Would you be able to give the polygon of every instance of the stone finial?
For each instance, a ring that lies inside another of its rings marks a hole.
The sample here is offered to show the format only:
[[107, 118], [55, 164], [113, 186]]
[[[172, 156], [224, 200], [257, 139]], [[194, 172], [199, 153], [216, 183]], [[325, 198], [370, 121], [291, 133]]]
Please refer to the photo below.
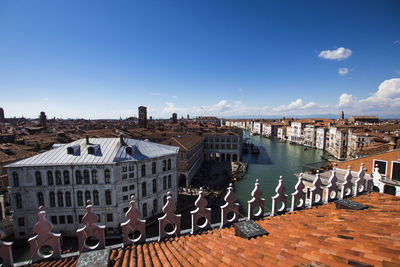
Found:
[[11, 249], [13, 242], [6, 242], [1, 240], [5, 237], [5, 233], [4, 232], [0, 230], [0, 257], [2, 260], [2, 266], [8, 267], [13, 265], [13, 260], [12, 249]]
[[340, 199], [345, 199], [343, 198], [348, 197], [351, 195], [352, 191], [352, 181], [351, 166], [348, 166], [348, 169], [346, 174], [344, 177], [344, 181], [341, 186], [341, 195]]
[[[277, 194], [276, 195], [272, 197], [272, 207], [271, 216], [273, 216], [278, 213], [282, 213], [286, 211], [287, 201], [287, 197], [288, 197], [285, 193], [286, 190], [283, 183], [283, 178], [284, 177], [280, 176], [278, 185], [275, 190]], [[281, 208], [277, 209], [278, 204], [282, 204]]]
[[[97, 225], [99, 218], [92, 210], [92, 205], [90, 200], [88, 200], [86, 208], [87, 210], [86, 214], [82, 217], [82, 222], [85, 226], [81, 228], [76, 231], [77, 233], [79, 250], [82, 252], [105, 248], [105, 238], [104, 234], [105, 226], [103, 225]], [[98, 239], [98, 244], [92, 246], [87, 244], [86, 242], [90, 237]]]
[[338, 193], [339, 189], [337, 183], [338, 183], [338, 179], [336, 175], [336, 169], [335, 167], [332, 171], [332, 173], [328, 181], [328, 186], [327, 184], [326, 190], [325, 201], [328, 202], [335, 200], [338, 196]]
[[[232, 183], [230, 183], [228, 189], [228, 191], [224, 199], [226, 203], [222, 206], [220, 207], [221, 209], [221, 221], [220, 226], [221, 228], [228, 223], [236, 222], [238, 220], [239, 204], [234, 202], [237, 200], [233, 192], [233, 190]], [[233, 217], [229, 219], [227, 217], [230, 212], [234, 213], [233, 214]]]
[[[298, 181], [295, 186], [295, 192], [293, 193], [292, 194], [291, 211], [293, 211], [298, 208], [303, 208], [305, 207], [306, 199], [306, 194], [304, 190], [305, 188], [305, 186], [303, 182], [303, 175], [301, 172], [298, 178]], [[298, 200], [299, 201], [300, 201], [298, 205], [296, 204]]]
[[[205, 199], [203, 195], [203, 191], [202, 186], [199, 191], [199, 195], [196, 201], [195, 202], [196, 209], [192, 211], [191, 212], [191, 222], [192, 226], [191, 233], [192, 234], [199, 229], [211, 228], [211, 209], [207, 207], [208, 203], [206, 199]], [[205, 220], [204, 224], [200, 225], [197, 224], [198, 220], [202, 218], [206, 219]]]
[[[253, 218], [254, 217], [259, 217], [264, 215], [264, 207], [265, 199], [263, 198], [262, 197], [263, 194], [260, 188], [259, 180], [257, 179], [256, 178], [255, 186], [252, 192], [251, 193], [252, 199], [248, 201], [248, 214], [247, 219], [249, 220]], [[256, 208], [259, 207], [259, 211], [255, 214], [253, 214], [254, 207], [255, 208]]]
[[322, 183], [320, 176], [319, 170], [317, 170], [316, 176], [313, 182], [313, 187], [310, 191], [311, 195], [310, 196], [310, 206], [313, 206], [311, 205], [322, 203], [323, 192]]
[[[159, 222], [159, 241], [160, 241], [166, 237], [176, 235], [180, 233], [181, 227], [181, 215], [173, 214], [176, 210], [176, 208], [172, 201], [172, 197], [170, 192], [168, 192], [167, 195], [167, 201], [162, 210], [164, 214], [165, 215], [160, 218], [158, 218]], [[165, 230], [165, 228], [168, 224], [172, 225], [173, 229], [170, 231]]]
[[[131, 196], [130, 206], [129, 210], [126, 212], [125, 216], [128, 220], [126, 222], [122, 223], [121, 224], [123, 236], [123, 241], [124, 245], [128, 245], [134, 243], [140, 243], [145, 241], [146, 237], [146, 232], [145, 228], [146, 224], [146, 220], [141, 220], [140, 218], [141, 214], [139, 210], [136, 208], [136, 204], [134, 195]], [[132, 239], [128, 237], [131, 232], [133, 236], [134, 236], [136, 230], [140, 233], [140, 236], [135, 239]]]
[[365, 177], [364, 163], [361, 163], [360, 169], [358, 173], [358, 177], [355, 181], [354, 186], [354, 196], [356, 196], [360, 193], [364, 192], [366, 188], [366, 181], [364, 177]]
[[[28, 240], [30, 247], [32, 263], [46, 258], [52, 258], [52, 259], [61, 257], [61, 251], [60, 242], [61, 234], [57, 234], [50, 232], [53, 228], [52, 224], [46, 217], [46, 213], [43, 206], [40, 205], [38, 215], [40, 220], [33, 226], [33, 231], [36, 235]], [[41, 253], [40, 248], [44, 247], [47, 246], [51, 248], [51, 250], [49, 255], [45, 255]]]

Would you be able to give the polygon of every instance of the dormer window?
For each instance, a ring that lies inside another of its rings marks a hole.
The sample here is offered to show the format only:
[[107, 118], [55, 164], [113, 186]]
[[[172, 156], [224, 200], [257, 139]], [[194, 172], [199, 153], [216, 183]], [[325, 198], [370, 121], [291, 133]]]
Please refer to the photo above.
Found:
[[131, 155], [132, 155], [132, 147], [126, 147], [126, 154]]
[[67, 150], [67, 154], [74, 154], [74, 150], [73, 147], [68, 147]]
[[88, 147], [88, 154], [94, 154], [95, 152], [95, 151], [94, 147]]

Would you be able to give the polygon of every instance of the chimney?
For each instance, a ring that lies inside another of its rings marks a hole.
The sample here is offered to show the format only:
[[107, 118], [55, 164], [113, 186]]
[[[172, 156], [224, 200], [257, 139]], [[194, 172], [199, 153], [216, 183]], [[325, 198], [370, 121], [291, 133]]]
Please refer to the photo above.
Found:
[[89, 139], [89, 135], [86, 135], [86, 144], [90, 144]]
[[121, 145], [125, 145], [125, 143], [123, 137], [124, 137], [123, 134], [121, 134], [119, 135], [120, 139], [120, 143]]

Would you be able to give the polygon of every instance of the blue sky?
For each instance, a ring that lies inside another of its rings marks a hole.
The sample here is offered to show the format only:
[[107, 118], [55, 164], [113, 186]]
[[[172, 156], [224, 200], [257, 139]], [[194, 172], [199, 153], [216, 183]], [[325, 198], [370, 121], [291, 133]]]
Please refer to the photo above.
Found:
[[167, 118], [175, 111], [180, 116], [216, 115], [221, 117], [332, 114], [344, 110], [346, 114], [365, 114], [400, 117], [400, 1], [209, 1], [72, 1], [4, 1], [0, 2], [0, 106], [4, 108], [7, 117], [18, 116], [37, 117], [42, 109], [49, 117], [76, 118], [123, 118], [136, 115], [138, 105], [147, 105], [149, 116]]

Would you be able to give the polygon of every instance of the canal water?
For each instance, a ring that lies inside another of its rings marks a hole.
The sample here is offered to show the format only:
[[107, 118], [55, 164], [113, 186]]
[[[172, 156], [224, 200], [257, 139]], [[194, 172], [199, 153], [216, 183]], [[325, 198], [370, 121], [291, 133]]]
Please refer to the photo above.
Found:
[[[248, 161], [248, 171], [244, 178], [234, 184], [234, 190], [237, 201], [240, 205], [240, 212], [247, 216], [247, 201], [251, 199], [251, 192], [254, 188], [254, 183], [258, 178], [265, 202], [266, 212], [270, 211], [272, 202], [271, 197], [276, 194], [275, 190], [278, 184], [279, 177], [282, 176], [286, 191], [286, 193], [289, 197], [294, 191], [294, 187], [298, 179], [294, 174], [302, 172], [304, 164], [321, 161], [322, 150], [311, 148], [305, 149], [303, 146], [270, 139], [260, 136], [250, 136], [248, 132], [244, 132], [243, 138], [249, 138], [248, 142], [252, 143], [260, 148], [259, 155], [247, 154], [242, 154], [242, 161]], [[288, 207], [291, 202], [290, 196], [288, 199]]]

